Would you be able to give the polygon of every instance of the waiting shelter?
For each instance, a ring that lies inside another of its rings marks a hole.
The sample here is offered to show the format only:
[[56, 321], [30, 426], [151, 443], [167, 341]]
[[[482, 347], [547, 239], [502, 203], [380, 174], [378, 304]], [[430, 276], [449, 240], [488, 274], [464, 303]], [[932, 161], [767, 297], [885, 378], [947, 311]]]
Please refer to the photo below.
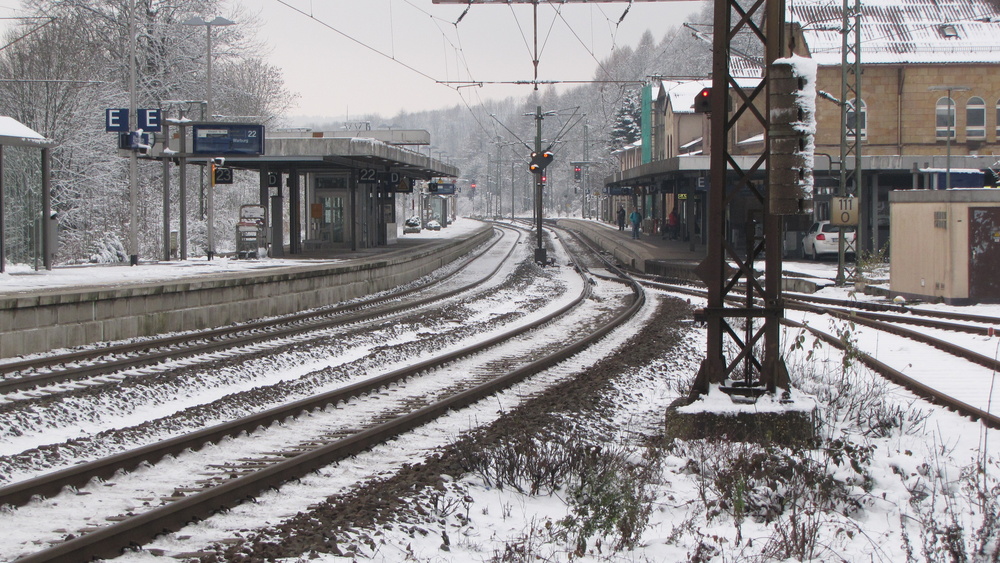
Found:
[[0, 273], [5, 272], [6, 257], [5, 236], [5, 213], [3, 175], [3, 150], [4, 146], [36, 147], [41, 150], [42, 214], [44, 221], [42, 232], [42, 244], [43, 264], [46, 269], [51, 269], [53, 256], [55, 251], [55, 236], [54, 222], [51, 210], [51, 149], [56, 143], [8, 116], [0, 116]]
[[[188, 164], [210, 166], [213, 160], [235, 170], [257, 170], [260, 178], [259, 204], [268, 210], [267, 225], [271, 256], [283, 256], [285, 249], [283, 217], [287, 205], [289, 239], [286, 248], [291, 255], [307, 251], [356, 250], [392, 244], [396, 237], [395, 196], [399, 193], [411, 193], [418, 182], [437, 177], [457, 177], [458, 169], [407, 147], [429, 144], [429, 132], [412, 130], [327, 132], [302, 130], [295, 131], [267, 132], [263, 154], [227, 154], [222, 161], [214, 155], [184, 152], [176, 138], [170, 141], [171, 154], [153, 153], [152, 158], [182, 159]], [[188, 122], [182, 129], [196, 125]]]

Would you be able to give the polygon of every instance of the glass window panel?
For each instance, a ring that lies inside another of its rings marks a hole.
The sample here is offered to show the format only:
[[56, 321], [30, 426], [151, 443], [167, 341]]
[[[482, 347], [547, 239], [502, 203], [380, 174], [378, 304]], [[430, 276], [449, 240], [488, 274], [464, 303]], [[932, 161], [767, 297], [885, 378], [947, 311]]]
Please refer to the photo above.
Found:
[[938, 139], [955, 138], [955, 108], [954, 101], [946, 96], [938, 100], [936, 106], [936, 136]]
[[979, 97], [971, 97], [967, 103], [966, 108], [966, 135], [967, 139], [980, 140], [985, 138], [985, 101]]

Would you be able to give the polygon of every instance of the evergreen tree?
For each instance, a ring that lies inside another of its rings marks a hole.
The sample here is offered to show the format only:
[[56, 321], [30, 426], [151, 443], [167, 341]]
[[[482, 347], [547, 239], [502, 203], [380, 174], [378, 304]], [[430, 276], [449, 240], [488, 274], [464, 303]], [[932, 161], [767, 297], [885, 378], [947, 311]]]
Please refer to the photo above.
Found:
[[611, 128], [608, 146], [612, 150], [617, 150], [627, 146], [641, 139], [641, 106], [638, 89], [626, 92], [622, 104], [617, 111]]

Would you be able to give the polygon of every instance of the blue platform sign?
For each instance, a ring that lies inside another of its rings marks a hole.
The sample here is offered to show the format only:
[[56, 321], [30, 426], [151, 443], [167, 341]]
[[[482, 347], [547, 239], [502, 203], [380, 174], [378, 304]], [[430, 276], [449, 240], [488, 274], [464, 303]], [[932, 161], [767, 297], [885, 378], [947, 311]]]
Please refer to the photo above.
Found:
[[264, 155], [264, 126], [251, 124], [201, 123], [192, 126], [193, 153], [200, 154], [223, 155]]
[[453, 183], [442, 183], [430, 182], [428, 185], [428, 192], [440, 195], [454, 195], [456, 192], [456, 185]]
[[138, 128], [144, 131], [160, 132], [162, 128], [161, 123], [161, 109], [138, 109]]
[[106, 132], [129, 132], [129, 108], [119, 108], [115, 109], [109, 108], [106, 111]]

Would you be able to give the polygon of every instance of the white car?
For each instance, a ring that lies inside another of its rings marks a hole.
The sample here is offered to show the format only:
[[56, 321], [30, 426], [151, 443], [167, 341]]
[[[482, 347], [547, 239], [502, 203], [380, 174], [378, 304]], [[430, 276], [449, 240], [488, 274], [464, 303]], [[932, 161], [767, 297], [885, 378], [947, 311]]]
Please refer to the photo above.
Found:
[[431, 220], [426, 223], [425, 228], [429, 230], [436, 231], [441, 231], [441, 224], [435, 220]]
[[408, 218], [404, 223], [403, 234], [419, 233], [421, 230], [420, 222], [420, 217], [416, 216]]
[[[832, 225], [827, 221], [818, 221], [813, 224], [803, 239], [803, 257], [817, 260], [821, 255], [836, 256], [839, 252], [839, 239], [841, 227]], [[846, 245], [845, 254], [855, 255], [855, 249], [856, 227], [843, 227]]]

